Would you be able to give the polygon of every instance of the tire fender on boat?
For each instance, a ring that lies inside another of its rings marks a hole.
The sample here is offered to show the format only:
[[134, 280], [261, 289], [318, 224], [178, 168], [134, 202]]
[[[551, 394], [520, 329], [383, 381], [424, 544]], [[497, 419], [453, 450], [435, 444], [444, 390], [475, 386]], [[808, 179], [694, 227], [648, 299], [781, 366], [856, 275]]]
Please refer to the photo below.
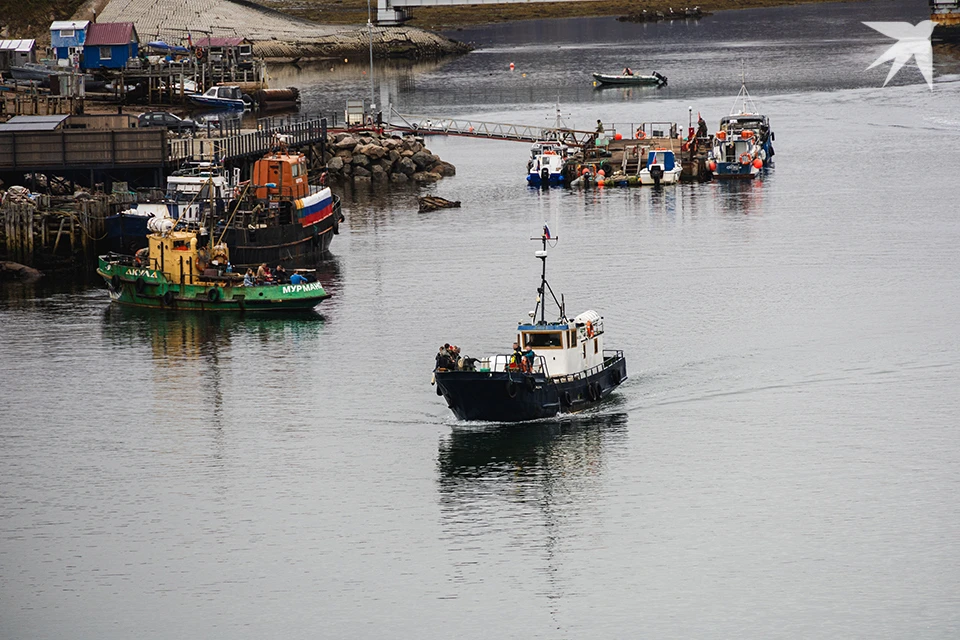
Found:
[[596, 387], [594, 384], [587, 384], [587, 390], [588, 396], [591, 401], [596, 401], [598, 398]]
[[564, 391], [561, 397], [561, 400], [565, 406], [569, 407], [573, 405], [573, 400], [571, 395], [569, 391]]
[[512, 380], [508, 380], [505, 387], [508, 398], [515, 398], [517, 394], [517, 385]]
[[535, 382], [534, 377], [530, 376], [525, 378], [525, 384], [527, 388], [531, 392], [535, 390]]
[[621, 373], [620, 373], [619, 369], [614, 369], [611, 374], [611, 379], [614, 385], [616, 385], [620, 383], [622, 379]]
[[443, 396], [443, 393], [439, 386], [438, 386], [436, 390], [437, 395], [439, 396]]
[[218, 287], [211, 287], [207, 292], [207, 298], [209, 302], [216, 302], [220, 297], [220, 292]]
[[135, 289], [138, 294], [142, 295], [145, 291], [146, 287], [146, 283], [142, 277], [138, 277], [135, 282]]
[[174, 293], [168, 290], [162, 296], [162, 301], [165, 306], [172, 306], [174, 302], [175, 298]]
[[118, 275], [114, 274], [111, 279], [110, 284], [112, 289], [115, 293], [119, 293], [121, 290], [122, 284], [121, 280]]

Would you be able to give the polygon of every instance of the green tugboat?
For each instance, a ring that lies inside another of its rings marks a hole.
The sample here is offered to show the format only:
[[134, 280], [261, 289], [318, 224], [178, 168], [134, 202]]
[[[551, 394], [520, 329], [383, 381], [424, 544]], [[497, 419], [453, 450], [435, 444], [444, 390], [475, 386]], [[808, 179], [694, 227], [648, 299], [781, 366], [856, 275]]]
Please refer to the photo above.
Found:
[[244, 275], [225, 272], [229, 259], [228, 247], [223, 243], [212, 246], [201, 243], [196, 231], [173, 230], [173, 221], [163, 220], [148, 236], [148, 247], [139, 251], [135, 256], [109, 254], [99, 257], [98, 273], [106, 282], [112, 301], [125, 305], [158, 309], [212, 312], [256, 312], [299, 311], [310, 310], [329, 296], [320, 282], [243, 285]]

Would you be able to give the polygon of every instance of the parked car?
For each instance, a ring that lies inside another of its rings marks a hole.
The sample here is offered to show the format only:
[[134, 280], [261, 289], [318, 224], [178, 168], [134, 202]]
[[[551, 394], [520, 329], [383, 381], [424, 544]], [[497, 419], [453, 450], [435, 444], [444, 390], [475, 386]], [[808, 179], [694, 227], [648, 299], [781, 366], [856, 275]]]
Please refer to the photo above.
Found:
[[167, 112], [147, 112], [138, 116], [138, 123], [140, 127], [163, 127], [181, 133], [195, 133], [199, 127], [197, 123], [189, 119], [184, 119]]

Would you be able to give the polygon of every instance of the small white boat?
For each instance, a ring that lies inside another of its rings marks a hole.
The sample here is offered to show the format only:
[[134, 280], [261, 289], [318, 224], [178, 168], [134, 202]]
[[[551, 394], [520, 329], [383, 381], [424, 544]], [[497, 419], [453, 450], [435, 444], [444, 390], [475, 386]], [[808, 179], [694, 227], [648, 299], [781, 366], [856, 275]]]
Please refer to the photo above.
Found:
[[650, 75], [624, 74], [610, 74], [594, 73], [592, 74], [596, 81], [602, 85], [629, 86], [661, 86], [667, 84], [667, 77], [657, 72], [654, 72]]
[[527, 181], [530, 186], [540, 186], [551, 185], [558, 186], [564, 184], [563, 169], [567, 155], [567, 150], [566, 146], [556, 141], [538, 141], [531, 146], [531, 158], [528, 164], [528, 170]]
[[235, 109], [249, 109], [252, 105], [252, 99], [247, 95], [242, 92], [238, 86], [214, 86], [202, 94], [194, 94], [189, 96], [189, 99], [196, 104], [208, 107]]
[[648, 152], [646, 166], [639, 172], [638, 176], [641, 184], [646, 185], [675, 184], [679, 182], [683, 167], [677, 161], [673, 151], [665, 149], [653, 149]]

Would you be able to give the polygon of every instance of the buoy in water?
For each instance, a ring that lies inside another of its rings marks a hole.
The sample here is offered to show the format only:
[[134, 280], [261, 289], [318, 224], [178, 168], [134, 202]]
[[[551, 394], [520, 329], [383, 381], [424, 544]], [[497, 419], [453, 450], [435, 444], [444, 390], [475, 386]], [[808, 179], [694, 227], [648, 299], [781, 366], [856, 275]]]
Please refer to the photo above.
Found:
[[515, 69], [515, 65], [512, 61], [509, 65], [509, 69], [512, 70], [514, 70]]
[[522, 73], [522, 77], [524, 78], [528, 75], [526, 73]]

